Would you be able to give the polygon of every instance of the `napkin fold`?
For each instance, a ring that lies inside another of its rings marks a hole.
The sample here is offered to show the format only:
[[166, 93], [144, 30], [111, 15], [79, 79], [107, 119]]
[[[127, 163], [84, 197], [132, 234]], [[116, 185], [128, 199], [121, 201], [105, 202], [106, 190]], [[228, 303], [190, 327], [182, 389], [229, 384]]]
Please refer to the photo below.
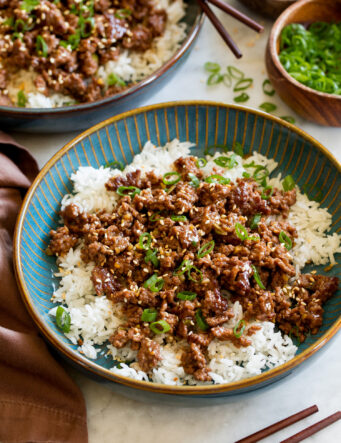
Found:
[[24, 306], [15, 280], [12, 259], [12, 245], [15, 222], [24, 194], [38, 171], [37, 163], [27, 151], [10, 137], [0, 131], [0, 439], [0, 443], [53, 442], [87, 443], [86, 408], [82, 393], [60, 365], [54, 360]]

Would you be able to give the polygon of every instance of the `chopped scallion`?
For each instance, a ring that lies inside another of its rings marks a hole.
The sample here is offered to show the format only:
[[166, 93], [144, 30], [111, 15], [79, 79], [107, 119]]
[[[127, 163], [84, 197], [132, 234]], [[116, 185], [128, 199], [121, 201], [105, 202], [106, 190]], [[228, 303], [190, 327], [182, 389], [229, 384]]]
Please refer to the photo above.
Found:
[[213, 240], [205, 244], [200, 248], [199, 249], [197, 253], [197, 257], [200, 258], [201, 258], [209, 254], [213, 250], [215, 245], [215, 241]]
[[194, 300], [197, 296], [198, 295], [194, 292], [188, 291], [181, 291], [183, 292], [179, 292], [176, 296], [178, 299], [186, 301], [190, 301]]
[[144, 309], [142, 314], [141, 317], [141, 321], [146, 322], [151, 322], [155, 321], [157, 317], [157, 313], [156, 309], [152, 308], [148, 308]]
[[279, 241], [284, 245], [287, 250], [291, 250], [292, 248], [292, 241], [288, 235], [283, 231], [281, 231], [279, 235]]
[[163, 320], [159, 320], [150, 324], [150, 329], [156, 334], [160, 334], [165, 333], [171, 330], [171, 328], [167, 321]]
[[56, 313], [56, 323], [57, 327], [65, 333], [67, 333], [70, 331], [71, 321], [71, 317], [69, 313], [62, 306], [58, 306]]

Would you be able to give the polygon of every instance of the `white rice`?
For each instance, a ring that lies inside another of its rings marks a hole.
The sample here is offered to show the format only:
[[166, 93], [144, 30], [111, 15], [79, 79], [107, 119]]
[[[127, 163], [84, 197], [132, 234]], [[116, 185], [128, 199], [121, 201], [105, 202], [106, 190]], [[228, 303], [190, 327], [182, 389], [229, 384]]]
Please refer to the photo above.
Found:
[[[109, 75], [114, 74], [123, 80], [127, 83], [134, 82], [138, 82], [158, 69], [167, 61], [170, 59], [180, 46], [186, 36], [186, 24], [179, 21], [185, 16], [185, 4], [183, 0], [155, 0], [157, 9], [165, 9], [168, 15], [165, 30], [162, 36], [155, 38], [150, 49], [144, 52], [139, 52], [128, 50], [123, 51], [115, 61], [110, 61], [99, 67], [95, 76], [102, 79], [106, 85]], [[37, 74], [31, 69], [27, 71], [22, 70], [11, 79], [11, 83], [7, 86], [9, 97], [16, 104], [18, 91], [23, 89], [27, 97], [26, 107], [31, 108], [52, 108], [70, 105], [75, 103], [75, 100], [69, 96], [57, 93], [53, 93], [47, 97], [42, 93], [38, 91], [34, 84], [34, 80]]]
[[[64, 256], [58, 258], [60, 285], [53, 295], [53, 301], [66, 307], [70, 314], [72, 320], [70, 333], [65, 334], [73, 344], [82, 343], [77, 350], [93, 360], [98, 357], [98, 345], [105, 343], [123, 321], [119, 304], [114, 305], [105, 297], [96, 296], [90, 277], [94, 264], [86, 264], [80, 259], [81, 244]], [[244, 379], [260, 373], [265, 369], [277, 366], [293, 358], [297, 349], [290, 338], [274, 331], [274, 324], [270, 322], [255, 322], [262, 328], [249, 338], [252, 344], [245, 348], [237, 348], [230, 342], [222, 342], [216, 339], [211, 342], [208, 348], [210, 374], [214, 383], [224, 383]], [[94, 212], [100, 209], [110, 211], [114, 208], [116, 200], [114, 193], [106, 191], [105, 184], [110, 176], [127, 173], [138, 168], [144, 173], [154, 169], [160, 176], [170, 170], [170, 166], [178, 157], [189, 155], [192, 144], [188, 142], [180, 143], [177, 139], [160, 148], [147, 141], [142, 152], [134, 157], [133, 162], [122, 171], [105, 168], [80, 167], [71, 177], [74, 184], [74, 193], [65, 196], [62, 201], [62, 208], [73, 202], [86, 212]], [[294, 248], [290, 251], [298, 273], [308, 261], [316, 265], [336, 262], [333, 254], [341, 252], [341, 237], [336, 234], [327, 234], [331, 224], [331, 215], [316, 202], [310, 200], [297, 189], [297, 203], [292, 206], [288, 220], [297, 228], [298, 236]], [[157, 367], [149, 375], [140, 370], [137, 361], [128, 366], [125, 361], [135, 361], [137, 353], [127, 346], [119, 350], [109, 344], [107, 347], [109, 356], [123, 363], [112, 368], [112, 372], [141, 380], [145, 380], [172, 385], [193, 384], [208, 384], [195, 380], [192, 376], [185, 373], [180, 361], [182, 343], [168, 344], [164, 343], [165, 335], [154, 338], [162, 345], [162, 359]], [[201, 170], [206, 174], [218, 173], [232, 180], [242, 176], [245, 171], [243, 164], [253, 162], [266, 166], [271, 173], [277, 166], [276, 162], [256, 153], [246, 160], [236, 156], [238, 164], [231, 170], [218, 168], [213, 159], [222, 154], [217, 153], [214, 157], [207, 157], [207, 165]], [[231, 306], [236, 314], [225, 326], [233, 328], [243, 316], [241, 305], [237, 302]], [[281, 188], [281, 175], [269, 180], [271, 185]], [[57, 308], [53, 308], [49, 313], [54, 316]]]

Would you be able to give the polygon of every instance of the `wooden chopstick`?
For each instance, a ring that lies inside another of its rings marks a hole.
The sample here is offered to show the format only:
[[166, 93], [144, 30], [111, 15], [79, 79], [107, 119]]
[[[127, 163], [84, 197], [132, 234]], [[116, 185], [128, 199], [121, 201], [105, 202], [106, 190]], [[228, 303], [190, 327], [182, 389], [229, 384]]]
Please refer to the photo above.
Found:
[[335, 413], [318, 422], [317, 422], [311, 426], [308, 427], [290, 437], [286, 439], [281, 441], [281, 443], [296, 443], [300, 442], [305, 439], [314, 434], [338, 420], [341, 419], [341, 411], [339, 411]]
[[211, 3], [220, 9], [254, 30], [260, 33], [264, 31], [264, 27], [255, 21], [239, 11], [226, 3], [222, 0], [206, 0], [210, 3]]
[[236, 443], [254, 443], [271, 435], [286, 427], [311, 415], [314, 413], [318, 412], [318, 406], [314, 405], [301, 411], [271, 425], [253, 434], [235, 442]]
[[204, 12], [218, 32], [224, 40], [231, 50], [236, 57], [238, 58], [242, 57], [242, 54], [237, 46], [234, 42], [229, 34], [226, 30], [223, 25], [208, 5], [206, 1], [207, 0], [197, 0], [198, 3]]

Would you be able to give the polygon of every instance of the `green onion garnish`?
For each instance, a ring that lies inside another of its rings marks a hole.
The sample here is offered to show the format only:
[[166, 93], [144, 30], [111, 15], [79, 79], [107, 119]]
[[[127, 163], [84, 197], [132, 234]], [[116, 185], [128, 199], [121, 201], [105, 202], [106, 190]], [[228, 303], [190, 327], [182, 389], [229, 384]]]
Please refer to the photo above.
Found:
[[215, 243], [215, 241], [213, 240], [205, 244], [200, 248], [199, 249], [197, 253], [197, 257], [200, 258], [201, 258], [205, 256], [210, 253], [214, 249]]
[[204, 317], [203, 316], [202, 311], [201, 309], [197, 309], [195, 313], [195, 317], [197, 325], [198, 325], [199, 329], [206, 331], [209, 327]]
[[237, 159], [236, 161], [236, 156], [237, 155], [233, 154], [229, 157], [223, 156], [217, 157], [214, 161], [218, 166], [227, 167], [225, 168], [231, 169], [238, 164]]
[[243, 172], [242, 175], [244, 178], [250, 178], [251, 176], [251, 174], [247, 172]]
[[217, 73], [212, 73], [208, 78], [206, 83], [208, 84], [206, 85], [212, 86], [210, 85], [215, 85], [221, 83], [223, 80], [223, 76], [221, 74]]
[[156, 309], [152, 308], [147, 308], [145, 309], [144, 309], [142, 314], [141, 317], [141, 321], [146, 322], [153, 322], [157, 317], [157, 313]]
[[187, 270], [189, 270], [192, 265], [192, 262], [189, 260], [184, 260], [180, 265], [174, 272], [175, 275], [180, 275], [184, 274]]
[[233, 89], [234, 92], [239, 92], [249, 88], [252, 84], [253, 83], [253, 79], [249, 78], [242, 78], [236, 83]]
[[25, 107], [27, 102], [27, 98], [23, 90], [19, 90], [17, 94], [17, 105], [20, 107]]
[[255, 214], [251, 220], [250, 225], [250, 229], [254, 230], [255, 228], [256, 230], [261, 219], [261, 214]]
[[279, 241], [284, 245], [287, 250], [291, 250], [292, 248], [292, 241], [288, 235], [283, 231], [281, 231], [279, 235]]
[[[198, 283], [202, 281], [203, 279], [202, 271], [197, 268], [196, 266], [192, 265], [187, 271], [187, 275], [188, 279], [196, 283]], [[198, 278], [194, 278], [192, 274], [194, 273], [194, 276]]]
[[269, 200], [273, 193], [273, 187], [271, 186], [265, 186], [262, 191], [261, 196], [262, 199], [265, 200]]
[[256, 282], [261, 289], [265, 289], [265, 287], [261, 280], [256, 267], [253, 265], [251, 265], [251, 267], [253, 270], [253, 276], [256, 281]]
[[237, 68], [233, 66], [227, 66], [227, 71], [232, 78], [237, 79], [242, 79], [244, 77], [244, 73], [240, 70]]
[[[173, 171], [175, 172], [168, 172], [164, 174], [163, 179], [162, 179], [164, 184], [168, 186], [169, 185], [174, 185], [178, 183], [181, 179], [181, 174], [177, 172]], [[174, 179], [169, 177], [173, 177], [174, 175]]]
[[58, 306], [56, 313], [56, 323], [57, 327], [65, 333], [68, 333], [70, 330], [71, 321], [71, 317], [69, 313], [61, 306]]
[[121, 196], [126, 196], [128, 195], [133, 199], [135, 195], [139, 194], [141, 191], [142, 190], [134, 186], [121, 186], [119, 187], [118, 187], [116, 192]]
[[151, 234], [146, 232], [146, 233], [141, 234], [139, 238], [139, 244], [140, 248], [144, 250], [148, 250], [150, 247], [152, 240]]
[[283, 120], [288, 122], [292, 124], [295, 124], [295, 119], [291, 116], [281, 116], [280, 118]]
[[190, 301], [194, 300], [197, 296], [198, 295], [194, 292], [188, 291], [181, 291], [183, 292], [179, 292], [176, 296], [178, 299], [186, 301]]
[[246, 229], [242, 224], [238, 223], [236, 223], [235, 226], [235, 232], [239, 239], [243, 241], [247, 240], [249, 237], [248, 233]]
[[206, 62], [204, 65], [204, 69], [209, 72], [215, 73], [220, 71], [221, 67], [218, 63], [210, 62]]
[[268, 170], [265, 166], [259, 165], [258, 164], [255, 168], [253, 175], [253, 177], [257, 182], [261, 182], [269, 175], [269, 171]]
[[236, 154], [240, 156], [241, 157], [243, 157], [244, 153], [243, 147], [240, 142], [235, 142], [234, 147], [233, 147]]
[[163, 320], [159, 320], [150, 324], [150, 329], [156, 334], [160, 334], [168, 332], [171, 328], [167, 321]]
[[236, 338], [240, 338], [243, 335], [246, 325], [245, 321], [242, 319], [243, 320], [239, 320], [238, 322], [235, 326], [233, 330], [234, 334], [234, 335]]
[[187, 217], [184, 215], [171, 215], [171, 220], [176, 221], [187, 221]]
[[230, 179], [228, 178], [226, 178], [218, 174], [214, 174], [210, 176], [205, 178], [205, 182], [210, 183], [217, 183], [224, 184], [226, 185], [230, 183]]
[[104, 168], [108, 168], [117, 169], [123, 170], [124, 169], [124, 165], [121, 162], [117, 161], [112, 161], [114, 162], [110, 162], [104, 165]]
[[115, 17], [119, 19], [124, 19], [128, 17], [132, 14], [132, 11], [129, 9], [126, 8], [122, 9], [118, 9], [114, 14]]
[[146, 264], [147, 263], [152, 262], [153, 266], [157, 268], [159, 265], [159, 259], [157, 258], [157, 254], [158, 250], [156, 249], [148, 249], [146, 252], [144, 260]]
[[39, 5], [40, 1], [41, 0], [23, 0], [20, 5], [20, 9], [25, 11], [29, 13], [31, 13], [35, 8], [35, 7]]
[[263, 91], [266, 95], [273, 96], [275, 94], [275, 90], [273, 88], [269, 79], [267, 79], [263, 81], [262, 88], [263, 86]]
[[292, 176], [291, 175], [287, 175], [284, 179], [282, 183], [283, 188], [286, 192], [291, 190], [294, 189], [295, 185], [295, 182]]
[[226, 87], [231, 87], [232, 85], [232, 77], [228, 74], [224, 73], [226, 74], [223, 74], [223, 82]]
[[149, 218], [150, 221], [153, 222], [160, 220], [163, 217], [160, 217], [160, 212], [156, 212], [152, 214]]
[[206, 166], [207, 162], [208, 161], [204, 158], [198, 158], [197, 162], [196, 160], [196, 165], [198, 168], [202, 168]]
[[110, 86], [120, 86], [122, 87], [126, 85], [126, 82], [115, 74], [114, 73], [110, 73], [107, 78], [107, 85]]
[[198, 188], [200, 184], [200, 181], [196, 175], [192, 173], [188, 173], [188, 177], [190, 178], [189, 184], [195, 188]]
[[278, 107], [274, 104], [269, 102], [264, 102], [258, 107], [268, 113], [270, 113], [276, 110], [277, 108]]
[[47, 44], [41, 35], [38, 35], [36, 38], [36, 51], [39, 56], [42, 56], [46, 58], [48, 55], [48, 53], [49, 49]]
[[95, 25], [95, 21], [94, 17], [88, 17], [84, 19], [83, 17], [80, 17], [78, 24], [79, 24], [80, 34], [82, 38], [88, 38], [91, 34], [93, 30]]
[[153, 292], [157, 292], [161, 291], [164, 285], [164, 281], [161, 277], [160, 279], [157, 274], [153, 274], [144, 284], [145, 289], [149, 289]]
[[243, 92], [241, 94], [235, 97], [234, 98], [233, 100], [237, 103], [242, 103], [248, 101], [250, 97], [249, 96], [247, 93]]

